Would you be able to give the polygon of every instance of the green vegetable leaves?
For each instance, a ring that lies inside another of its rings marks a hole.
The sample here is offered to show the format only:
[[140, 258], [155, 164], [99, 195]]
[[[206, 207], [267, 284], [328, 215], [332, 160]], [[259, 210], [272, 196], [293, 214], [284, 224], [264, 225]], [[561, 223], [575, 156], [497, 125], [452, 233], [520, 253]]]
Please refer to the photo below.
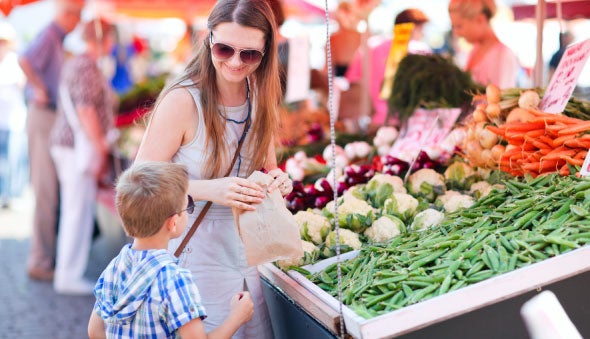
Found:
[[400, 63], [395, 75], [392, 93], [388, 101], [388, 111], [390, 115], [394, 112], [398, 112], [401, 124], [405, 123], [415, 109], [421, 106], [429, 108], [436, 107], [460, 107], [467, 103], [471, 100], [470, 92], [482, 91], [483, 87], [474, 83], [471, 78], [470, 74], [462, 71], [451, 61], [439, 55], [422, 55], [408, 54]]

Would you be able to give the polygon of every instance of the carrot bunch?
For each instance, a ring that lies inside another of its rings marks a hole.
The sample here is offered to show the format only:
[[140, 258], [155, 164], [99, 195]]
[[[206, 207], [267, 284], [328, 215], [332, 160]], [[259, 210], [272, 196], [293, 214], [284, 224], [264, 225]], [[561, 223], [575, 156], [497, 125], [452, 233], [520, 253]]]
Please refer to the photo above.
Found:
[[581, 166], [590, 147], [590, 121], [586, 121], [561, 115], [551, 114], [530, 110], [532, 118], [525, 122], [516, 121], [497, 126], [489, 125], [485, 127], [499, 136], [508, 143], [504, 153], [499, 157], [498, 162], [500, 170], [519, 176], [529, 174], [535, 177], [542, 174], [558, 171], [561, 175], [570, 175], [569, 165]]

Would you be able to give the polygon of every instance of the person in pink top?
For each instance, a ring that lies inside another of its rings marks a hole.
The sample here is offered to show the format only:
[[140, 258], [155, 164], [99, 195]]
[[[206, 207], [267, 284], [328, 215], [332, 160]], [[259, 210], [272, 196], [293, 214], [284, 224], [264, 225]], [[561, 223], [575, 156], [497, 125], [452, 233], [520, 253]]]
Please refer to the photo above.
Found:
[[474, 81], [483, 85], [494, 84], [502, 88], [515, 87], [517, 83], [517, 73], [519, 66], [518, 60], [512, 51], [499, 40], [493, 30], [490, 21], [496, 12], [496, 6], [494, 0], [451, 0], [449, 4], [448, 9], [454, 35], [463, 38], [473, 46], [466, 63], [465, 70], [470, 72]]
[[[392, 39], [374, 39], [369, 41], [368, 51], [369, 65], [369, 88], [370, 96], [373, 107], [372, 125], [376, 126], [380, 126], [384, 124], [387, 116], [387, 100], [379, 98], [379, 94], [384, 78], [387, 59], [391, 48]], [[415, 23], [415, 27], [408, 47], [409, 53], [418, 54], [426, 54], [431, 53], [431, 49], [424, 43], [419, 40], [423, 37], [422, 27], [428, 20], [427, 16], [421, 11], [417, 9], [407, 9], [397, 14], [394, 25], [405, 23]], [[362, 63], [363, 57], [362, 50], [358, 49], [345, 75], [347, 79], [351, 84], [360, 83], [363, 74]], [[393, 125], [397, 122], [392, 121]]]

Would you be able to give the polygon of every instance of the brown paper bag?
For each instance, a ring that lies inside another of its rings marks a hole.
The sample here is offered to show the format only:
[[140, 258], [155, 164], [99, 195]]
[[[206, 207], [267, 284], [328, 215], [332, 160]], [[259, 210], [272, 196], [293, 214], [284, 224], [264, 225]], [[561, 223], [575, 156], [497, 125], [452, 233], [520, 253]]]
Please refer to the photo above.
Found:
[[266, 196], [261, 204], [256, 205], [256, 211], [245, 211], [233, 208], [233, 212], [238, 231], [244, 245], [248, 266], [255, 266], [266, 263], [294, 258], [299, 258], [303, 256], [302, 242], [300, 237], [299, 228], [291, 212], [287, 209], [283, 198], [278, 189], [268, 193], [266, 189], [272, 181], [273, 177], [256, 170], [248, 179], [253, 181], [265, 188]]

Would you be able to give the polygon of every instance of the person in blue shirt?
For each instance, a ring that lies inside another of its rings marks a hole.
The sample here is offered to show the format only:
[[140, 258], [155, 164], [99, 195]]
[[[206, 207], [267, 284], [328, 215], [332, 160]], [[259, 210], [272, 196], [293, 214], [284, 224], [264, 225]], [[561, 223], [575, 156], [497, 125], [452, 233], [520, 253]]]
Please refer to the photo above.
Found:
[[32, 279], [49, 281], [53, 279], [54, 272], [56, 245], [56, 234], [59, 211], [59, 186], [57, 173], [50, 152], [50, 133], [56, 118], [57, 94], [60, 75], [66, 56], [63, 46], [63, 42], [67, 34], [74, 30], [80, 21], [81, 13], [84, 6], [84, 0], [55, 0], [56, 14], [54, 20], [43, 30], [37, 36], [19, 58], [19, 64], [27, 78], [27, 85], [25, 89], [25, 95], [28, 111], [27, 115], [26, 130], [28, 141], [31, 186], [33, 190], [35, 199], [33, 221], [33, 227], [30, 250], [27, 266], [28, 275]]
[[169, 241], [182, 235], [188, 223], [188, 214], [194, 213], [195, 205], [191, 196], [187, 195], [189, 183], [187, 166], [166, 162], [141, 162], [133, 165], [120, 176], [116, 188], [116, 206], [127, 235], [133, 238], [133, 242], [124, 246], [118, 256], [113, 259], [98, 279], [94, 292], [96, 299], [93, 311], [89, 319], [88, 332], [90, 338], [229, 338], [253, 315], [253, 303], [248, 292], [240, 292], [233, 296], [230, 303], [231, 311], [222, 324], [207, 334], [202, 322], [207, 316], [197, 288], [188, 269], [180, 267], [176, 258], [167, 251]]

